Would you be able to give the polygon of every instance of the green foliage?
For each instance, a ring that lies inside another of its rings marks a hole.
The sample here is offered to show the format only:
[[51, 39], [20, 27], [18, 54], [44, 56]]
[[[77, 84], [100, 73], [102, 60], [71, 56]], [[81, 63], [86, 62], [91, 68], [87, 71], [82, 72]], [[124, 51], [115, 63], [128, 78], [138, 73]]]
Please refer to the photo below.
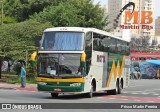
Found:
[[148, 52], [151, 50], [147, 48], [149, 48], [149, 44], [150, 38], [149, 36], [144, 36], [139, 38], [133, 37], [131, 38], [130, 47], [132, 52], [136, 51], [141, 52]]
[[[27, 69], [27, 73], [28, 77], [33, 77], [37, 75], [37, 61], [29, 61], [30, 64], [28, 65]], [[34, 64], [33, 65], [33, 63], [34, 63]]]
[[16, 23], [18, 22], [13, 18], [13, 17], [5, 16], [3, 20], [4, 25], [5, 24]]
[[15, 84], [16, 83], [21, 83], [21, 78], [19, 77], [8, 77], [6, 80], [7, 83]]
[[28, 50], [36, 50], [35, 46], [34, 45], [34, 37], [37, 36], [42, 35], [42, 31], [46, 28], [51, 26], [51, 24], [50, 23], [46, 23], [42, 24], [38, 22], [31, 20], [29, 20], [27, 21], [15, 24], [10, 24], [4, 25], [1, 27], [0, 28], [0, 49], [2, 53], [3, 53], [5, 57], [11, 57], [12, 60], [24, 60], [25, 56], [25, 51]]
[[44, 8], [49, 6], [51, 5], [55, 5], [59, 3], [60, 2], [65, 1], [63, 0], [4, 0], [4, 9], [5, 15], [13, 17], [18, 21], [21, 22], [27, 20], [29, 17], [30, 16], [34, 14], [35, 13], [40, 13], [38, 12], [43, 11]]
[[64, 2], [59, 3], [57, 6], [51, 6], [47, 8], [41, 12], [31, 17], [32, 19], [36, 19], [38, 21], [43, 23], [44, 22], [51, 22], [53, 26], [69, 26], [86, 27], [93, 27], [101, 29], [103, 29], [106, 23], [106, 17], [104, 17], [104, 13], [103, 11], [97, 3], [97, 5], [93, 5], [92, 0], [67, 0]]
[[[14, 84], [18, 83], [19, 85], [21, 83], [21, 79], [20, 76], [16, 76], [12, 77], [8, 77], [6, 80], [6, 83]], [[29, 83], [36, 84], [37, 80], [36, 82], [37, 77], [35, 76], [33, 77], [27, 77], [26, 79], [26, 83]]]
[[[37, 49], [34, 45], [34, 37], [37, 36], [41, 36], [44, 29], [55, 26], [55, 27], [59, 26], [90, 27], [94, 27], [99, 29], [103, 29], [107, 23], [107, 17], [104, 16], [104, 11], [100, 8], [99, 4], [95, 5], [93, 4], [92, 0], [4, 0], [4, 17], [3, 21], [4, 23], [5, 24], [0, 27], [0, 51], [4, 56], [9, 58], [12, 60], [24, 60], [26, 54], [25, 50], [29, 51], [29, 55], [34, 51], [38, 50]], [[29, 16], [31, 19], [28, 20]], [[17, 21], [21, 23], [16, 23]], [[24, 21], [25, 22], [20, 22], [20, 21]], [[1, 9], [1, 4], [0, 7]]]
[[27, 77], [27, 78], [26, 82], [29, 83], [36, 84], [37, 82], [37, 77], [35, 76], [31, 77]]
[[20, 74], [21, 68], [21, 64], [19, 63], [17, 63], [14, 67], [13, 69], [16, 73], [18, 76]]
[[35, 19], [42, 23], [45, 22], [51, 22], [53, 26], [70, 26], [89, 27], [93, 27], [101, 29], [103, 29], [106, 24], [108, 24], [107, 17], [104, 16], [104, 11], [101, 9], [99, 4], [95, 5], [94, 5], [92, 0], [4, 0], [4, 13], [7, 18], [5, 19], [5, 23], [15, 23], [16, 21], [21, 22], [27, 20], [31, 16], [32, 19]]
[[17, 73], [14, 72], [2, 71], [2, 73], [4, 76], [7, 75], [15, 75]]

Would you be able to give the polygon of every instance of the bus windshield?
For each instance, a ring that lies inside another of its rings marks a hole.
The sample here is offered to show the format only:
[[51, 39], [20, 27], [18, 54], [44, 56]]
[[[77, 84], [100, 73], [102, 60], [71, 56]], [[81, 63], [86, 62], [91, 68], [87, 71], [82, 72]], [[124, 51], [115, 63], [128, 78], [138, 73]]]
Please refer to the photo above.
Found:
[[81, 77], [82, 75], [80, 71], [79, 72], [80, 63], [80, 59], [79, 61], [81, 54], [41, 54], [41, 56], [39, 56], [38, 63], [39, 67], [38, 65], [38, 72], [39, 76], [50, 77]]
[[59, 32], [54, 32], [56, 31], [52, 32], [54, 31], [50, 32], [44, 32], [42, 42], [41, 50], [45, 50], [60, 51], [81, 51], [83, 50], [84, 36], [82, 35], [85, 35], [81, 32], [65, 32], [67, 31], [61, 32], [63, 31]]

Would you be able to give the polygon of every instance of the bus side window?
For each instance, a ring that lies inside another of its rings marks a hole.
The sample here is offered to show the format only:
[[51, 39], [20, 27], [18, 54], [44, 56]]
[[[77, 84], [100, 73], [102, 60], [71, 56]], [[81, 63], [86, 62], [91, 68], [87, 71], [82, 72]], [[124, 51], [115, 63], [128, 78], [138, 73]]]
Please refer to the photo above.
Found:
[[127, 41], [126, 48], [126, 55], [128, 56], [130, 53], [130, 45]]
[[107, 46], [105, 46], [105, 42], [104, 42], [106, 38], [106, 36], [104, 35], [99, 34], [95, 33], [93, 33], [93, 50], [97, 51], [101, 51], [104, 52]]
[[114, 53], [116, 53], [117, 52], [116, 41], [114, 38], [110, 38], [109, 44], [110, 48], [109, 47], [109, 52]]
[[127, 54], [126, 50], [127, 52], [127, 47], [126, 43], [122, 41], [121, 43], [122, 47], [121, 55], [122, 53], [122, 55], [126, 55]]
[[122, 50], [123, 46], [122, 41], [121, 40], [117, 40], [117, 52], [120, 53], [124, 50]]
[[110, 48], [110, 40], [111, 38], [107, 36], [102, 40], [102, 44], [104, 47], [104, 52], [109, 52]]

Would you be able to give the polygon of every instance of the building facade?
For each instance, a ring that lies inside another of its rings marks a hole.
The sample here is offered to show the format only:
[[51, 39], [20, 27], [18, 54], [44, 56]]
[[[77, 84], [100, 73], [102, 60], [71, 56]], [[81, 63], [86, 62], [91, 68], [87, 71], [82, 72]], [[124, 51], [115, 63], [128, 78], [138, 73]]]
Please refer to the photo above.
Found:
[[155, 21], [156, 25], [155, 23], [155, 35], [160, 36], [160, 17], [158, 17]]
[[159, 65], [151, 63], [150, 63], [146, 60], [158, 60], [156, 61], [160, 60], [160, 53], [158, 52], [131, 52], [130, 57], [131, 64], [130, 65], [130, 74], [131, 78], [137, 79], [139, 77], [143, 78], [141, 79], [146, 79], [157, 78], [157, 71], [160, 67]]

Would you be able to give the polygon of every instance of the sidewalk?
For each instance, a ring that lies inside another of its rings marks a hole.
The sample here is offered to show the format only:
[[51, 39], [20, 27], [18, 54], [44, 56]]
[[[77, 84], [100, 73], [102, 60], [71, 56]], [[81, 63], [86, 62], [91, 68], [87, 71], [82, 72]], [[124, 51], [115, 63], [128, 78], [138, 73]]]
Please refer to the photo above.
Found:
[[29, 84], [27, 83], [25, 88], [21, 88], [20, 86], [22, 85], [18, 84], [10, 84], [3, 82], [0, 81], [0, 89], [10, 89], [21, 90], [33, 92], [37, 92], [38, 91], [37, 88], [37, 84]]

